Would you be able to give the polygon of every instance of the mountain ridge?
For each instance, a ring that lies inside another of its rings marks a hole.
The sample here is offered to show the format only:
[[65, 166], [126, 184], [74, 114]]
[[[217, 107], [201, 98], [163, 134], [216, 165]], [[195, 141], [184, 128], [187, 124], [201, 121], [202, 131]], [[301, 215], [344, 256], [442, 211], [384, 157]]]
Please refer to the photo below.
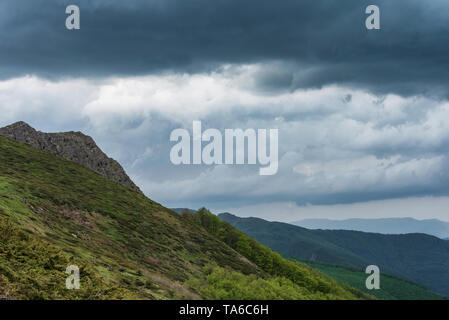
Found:
[[121, 165], [115, 160], [109, 157], [98, 147], [93, 138], [82, 133], [73, 131], [67, 132], [49, 133], [38, 131], [25, 122], [19, 121], [7, 126], [0, 128], [0, 135], [13, 140], [27, 144], [35, 148], [77, 163], [102, 175], [114, 181], [139, 193], [142, 193], [138, 186], [130, 179]]
[[356, 218], [340, 220], [326, 219], [307, 219], [291, 222], [291, 224], [310, 229], [335, 230], [350, 230], [366, 232], [371, 232], [385, 234], [395, 234], [422, 233], [432, 235], [443, 239], [449, 237], [449, 222], [436, 219], [429, 219], [419, 220], [407, 217], [408, 218], [390, 218], [368, 219]]

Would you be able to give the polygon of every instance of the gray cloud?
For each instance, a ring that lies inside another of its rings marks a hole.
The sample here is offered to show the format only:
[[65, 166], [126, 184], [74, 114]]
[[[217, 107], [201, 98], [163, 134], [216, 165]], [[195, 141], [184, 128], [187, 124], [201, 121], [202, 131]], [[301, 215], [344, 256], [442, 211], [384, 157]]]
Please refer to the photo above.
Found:
[[[364, 9], [373, 2], [356, 0], [338, 1], [306, 1], [288, 0], [280, 2], [269, 0], [252, 1], [248, 0], [186, 1], [165, 0], [103, 1], [72, 0], [68, 1], [29, 1], [3, 0], [0, 13], [0, 76], [5, 79], [31, 73], [51, 78], [70, 77], [98, 77], [114, 75], [127, 76], [166, 72], [207, 72], [227, 63], [239, 64], [265, 62], [277, 62], [276, 68], [262, 72], [257, 80], [261, 90], [294, 90], [298, 88], [319, 87], [330, 84], [343, 84], [365, 88], [378, 93], [394, 92], [405, 95], [420, 94], [448, 97], [447, 84], [449, 80], [449, 28], [447, 21], [449, 2], [441, 0], [432, 1], [404, 0], [395, 1], [383, 0], [374, 1], [381, 9], [381, 31], [367, 31], [364, 26]], [[81, 31], [69, 31], [65, 29], [65, 7], [69, 4], [78, 4], [81, 9]]]

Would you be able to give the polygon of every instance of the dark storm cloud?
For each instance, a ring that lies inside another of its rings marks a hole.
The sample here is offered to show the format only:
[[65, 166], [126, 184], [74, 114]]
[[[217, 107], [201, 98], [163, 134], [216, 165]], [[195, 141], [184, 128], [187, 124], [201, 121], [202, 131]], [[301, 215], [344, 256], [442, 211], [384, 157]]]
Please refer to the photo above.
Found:
[[[263, 90], [293, 90], [297, 88], [318, 87], [334, 83], [365, 87], [376, 92], [395, 92], [406, 95], [424, 93], [447, 97], [446, 83], [449, 79], [449, 42], [449, 2], [440, 0], [430, 1], [402, 0], [395, 1], [379, 0], [369, 2], [357, 0], [336, 1], [326, 0], [315, 1], [295, 0], [274, 1], [264, 0], [202, 0], [180, 1], [171, 0], [139, 1], [84, 1], [80, 0], [62, 1], [31, 1], [3, 0], [0, 6], [0, 78], [8, 78], [26, 74], [35, 74], [52, 78], [65, 77], [93, 77], [113, 75], [136, 75], [168, 71], [193, 73], [211, 70], [225, 63], [242, 63], [277, 62], [275, 70], [264, 72], [256, 81]], [[369, 31], [364, 27], [365, 9], [370, 3], [381, 7], [381, 30]], [[81, 9], [81, 30], [71, 31], [65, 29], [65, 6], [76, 3]]]

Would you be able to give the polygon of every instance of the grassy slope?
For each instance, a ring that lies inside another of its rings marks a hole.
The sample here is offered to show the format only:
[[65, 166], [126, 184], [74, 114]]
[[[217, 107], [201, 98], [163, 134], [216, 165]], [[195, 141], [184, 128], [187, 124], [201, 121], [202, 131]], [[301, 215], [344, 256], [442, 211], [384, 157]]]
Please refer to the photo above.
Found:
[[[319, 288], [298, 283], [285, 283], [283, 278], [277, 279], [196, 224], [147, 198], [76, 164], [37, 150], [23, 144], [0, 137], [0, 227], [3, 231], [0, 240], [0, 296], [23, 299], [40, 298], [45, 299], [100, 298], [139, 298], [156, 299], [179, 298], [223, 298], [223, 283], [214, 282], [214, 275], [226, 272], [227, 285], [244, 280], [257, 289], [250, 292], [253, 298], [264, 298], [271, 287], [283, 283], [285, 288], [283, 298], [295, 298], [299, 295], [304, 298], [357, 298], [353, 291], [332, 282], [331, 292], [321, 292]], [[78, 265], [81, 270], [81, 291], [70, 291], [65, 289], [65, 269], [68, 264]], [[305, 272], [303, 276], [312, 282], [324, 276]], [[240, 291], [233, 292], [232, 298], [248, 298], [248, 292]]]
[[314, 263], [307, 263], [313, 268], [337, 280], [374, 296], [379, 299], [394, 300], [438, 300], [447, 299], [442, 296], [432, 292], [417, 284], [403, 279], [385, 274], [381, 274], [381, 282], [379, 290], [370, 290], [366, 289], [365, 282], [368, 275], [361, 270], [347, 267]]
[[[182, 212], [184, 217], [193, 221], [202, 226], [211, 234], [217, 237], [250, 261], [258, 265], [262, 270], [276, 278], [275, 283], [270, 283], [271, 287], [270, 291], [276, 291], [276, 287], [281, 283], [287, 284], [291, 282], [298, 285], [302, 288], [308, 288], [318, 293], [319, 297], [323, 299], [328, 299], [349, 298], [354, 295], [360, 298], [371, 298], [356, 290], [348, 286], [341, 286], [334, 280], [323, 275], [304, 264], [298, 262], [285, 259], [278, 254], [267, 247], [262, 245], [228, 223], [224, 222], [204, 208], [203, 208], [194, 213], [186, 211]], [[215, 278], [223, 277], [220, 272]], [[245, 283], [241, 280], [237, 280], [236, 283]]]
[[241, 218], [228, 214], [223, 214], [219, 217], [265, 245], [287, 257], [291, 257], [304, 261], [311, 261], [334, 265], [342, 265], [362, 269], [371, 264], [378, 265], [383, 272], [416, 282], [434, 291], [444, 295], [449, 295], [449, 243], [435, 237], [422, 234], [392, 235], [385, 235], [353, 231], [335, 230], [310, 230], [285, 223], [271, 222], [255, 218]]

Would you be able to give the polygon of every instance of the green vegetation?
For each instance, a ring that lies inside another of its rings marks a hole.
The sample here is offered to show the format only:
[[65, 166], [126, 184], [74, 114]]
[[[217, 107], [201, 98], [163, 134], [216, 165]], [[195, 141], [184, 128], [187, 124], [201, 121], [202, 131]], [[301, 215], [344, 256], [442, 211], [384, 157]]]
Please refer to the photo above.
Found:
[[[449, 242], [424, 234], [389, 235], [354, 231], [336, 230], [311, 230], [285, 223], [271, 222], [256, 218], [241, 218], [228, 214], [220, 214], [219, 217], [266, 246], [286, 257], [304, 261], [318, 262], [326, 264], [346, 266], [362, 270], [372, 264], [379, 266], [382, 274], [388, 274], [415, 282], [433, 291], [443, 295], [449, 295]], [[350, 283], [359, 289], [360, 286]]]
[[[2, 298], [17, 299], [167, 299], [183, 298], [191, 299], [232, 297], [236, 299], [251, 298], [258, 299], [269, 298], [354, 299], [365, 296], [357, 291], [335, 282], [304, 265], [287, 261], [254, 241], [243, 238], [234, 243], [235, 229], [229, 228], [221, 229], [216, 233], [199, 226], [197, 220], [182, 216], [137, 193], [77, 164], [0, 136], [0, 294]], [[78, 265], [81, 271], [81, 290], [65, 290], [65, 268], [70, 264]], [[246, 284], [252, 290], [243, 290], [241, 283]]]
[[[257, 283], [262, 284], [262, 287], [273, 287], [274, 292], [277, 292], [276, 288], [281, 284], [289, 289], [288, 292], [294, 292], [297, 286], [302, 289], [290, 297], [294, 298], [300, 296], [305, 299], [337, 299], [341, 298], [350, 299], [355, 297], [362, 298], [369, 298], [368, 296], [349, 287], [344, 288], [331, 279], [303, 264], [283, 258], [279, 254], [264, 246], [227, 223], [222, 221], [216, 216], [212, 214], [206, 209], [202, 208], [194, 214], [188, 212], [182, 213], [185, 218], [195, 221], [202, 226], [210, 233], [217, 237], [257, 266], [270, 275], [275, 277], [266, 282], [253, 282], [254, 279], [248, 279], [246, 284], [251, 288]], [[207, 282], [221, 295], [221, 291], [222, 287], [226, 287], [227, 283], [235, 280], [236, 285], [241, 282], [245, 283], [245, 281], [238, 281], [239, 277], [233, 273], [219, 269], [211, 273], [207, 278]], [[219, 282], [220, 276], [223, 276], [223, 280]], [[279, 294], [278, 298], [284, 297]]]
[[96, 274], [92, 266], [81, 264], [80, 274], [83, 278], [83, 284], [78, 291], [70, 291], [65, 288], [65, 280], [68, 275], [65, 272], [67, 266], [79, 264], [75, 259], [70, 259], [68, 255], [53, 247], [49, 243], [32, 237], [26, 232], [19, 229], [4, 218], [0, 218], [0, 296], [22, 299], [60, 299], [64, 298], [79, 299], [100, 299], [107, 297], [121, 299], [132, 297], [132, 293], [125, 289], [114, 286], [106, 286]]
[[194, 280], [190, 281], [190, 285], [203, 295], [211, 297], [214, 299], [220, 299], [233, 300], [238, 299], [249, 300], [253, 299], [266, 300], [294, 300], [315, 299], [319, 298], [323, 299], [330, 298], [327, 294], [320, 295], [313, 295], [306, 289], [296, 284], [290, 280], [284, 277], [272, 277], [265, 279], [252, 275], [246, 276], [240, 273], [231, 270], [218, 267], [213, 268], [209, 267], [204, 267], [207, 274], [206, 280]]
[[366, 289], [365, 283], [367, 276], [363, 271], [353, 268], [340, 266], [336, 266], [316, 263], [307, 263], [313, 268], [325, 274], [342, 283], [344, 283], [374, 296], [379, 299], [392, 300], [442, 300], [447, 298], [432, 292], [417, 284], [397, 277], [384, 274], [381, 275], [381, 286], [379, 290], [370, 290]]

